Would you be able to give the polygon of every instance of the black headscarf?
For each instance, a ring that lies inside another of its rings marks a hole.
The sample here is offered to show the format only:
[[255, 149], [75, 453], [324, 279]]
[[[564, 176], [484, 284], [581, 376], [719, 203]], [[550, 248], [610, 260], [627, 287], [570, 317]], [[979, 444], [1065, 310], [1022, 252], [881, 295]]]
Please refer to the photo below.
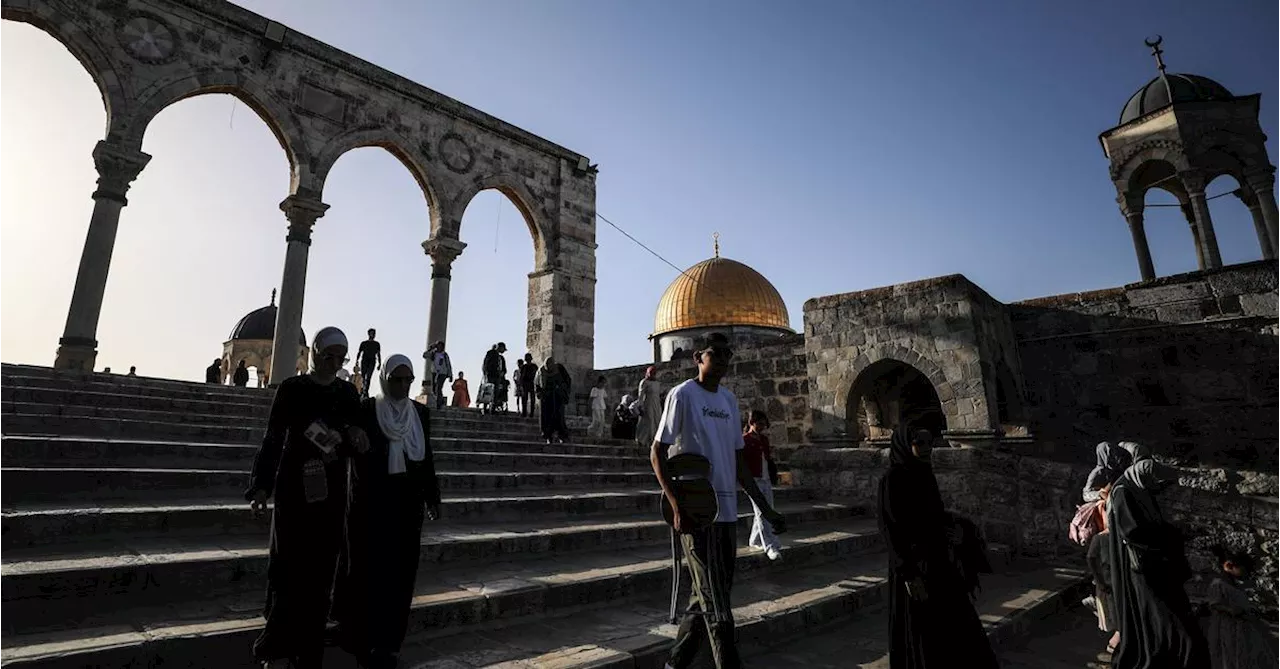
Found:
[[920, 468], [931, 470], [930, 463], [915, 456], [911, 444], [911, 432], [903, 426], [899, 426], [892, 434], [889, 450], [891, 467], [901, 466], [913, 469]]

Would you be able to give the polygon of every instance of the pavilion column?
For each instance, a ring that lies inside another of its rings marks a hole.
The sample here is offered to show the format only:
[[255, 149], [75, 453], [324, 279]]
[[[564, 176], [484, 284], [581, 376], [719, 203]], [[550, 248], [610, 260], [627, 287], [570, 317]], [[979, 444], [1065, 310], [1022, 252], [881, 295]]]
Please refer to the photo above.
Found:
[[1206, 179], [1204, 175], [1197, 171], [1185, 171], [1178, 174], [1186, 190], [1191, 212], [1194, 218], [1192, 225], [1195, 234], [1201, 270], [1221, 268], [1222, 264], [1219, 248], [1205, 196]]
[[429, 348], [435, 342], [446, 341], [452, 264], [466, 247], [466, 243], [447, 237], [433, 237], [422, 244], [425, 253], [432, 259], [431, 292], [428, 329], [426, 347]]
[[[1272, 255], [1267, 257], [1274, 259], [1280, 251], [1280, 240], [1277, 236], [1277, 232], [1280, 215], [1277, 211], [1277, 205], [1274, 188], [1275, 184], [1274, 167], [1267, 170], [1256, 172], [1247, 176], [1248, 187], [1252, 189], [1260, 209], [1262, 221], [1269, 239]], [[1258, 219], [1255, 215], [1255, 226]]]
[[149, 161], [151, 156], [138, 150], [103, 141], [98, 142], [92, 154], [99, 174], [98, 187], [92, 195], [95, 202], [79, 266], [63, 335], [59, 342], [54, 364], [55, 369], [94, 370], [97, 350], [96, 329], [98, 324], [121, 211], [127, 203], [126, 194], [129, 187]]
[[1194, 209], [1190, 201], [1180, 205], [1180, 208], [1188, 224], [1193, 238], [1193, 242], [1198, 268], [1203, 270], [1206, 266], [1205, 251], [1199, 226], [1198, 226]]
[[1129, 226], [1139, 265], [1141, 280], [1147, 281], [1155, 278], [1155, 272], [1147, 238], [1145, 233], [1143, 216], [1144, 204], [1142, 195], [1135, 196], [1123, 194], [1118, 199]]
[[273, 387], [297, 374], [297, 363], [300, 353], [298, 339], [301, 329], [308, 258], [312, 231], [315, 222], [324, 215], [329, 206], [317, 200], [292, 194], [279, 205], [289, 222], [285, 262], [280, 288], [272, 352], [271, 368], [268, 381]]
[[1275, 259], [1276, 255], [1265, 220], [1259, 199], [1252, 190], [1242, 187], [1233, 192], [1248, 209], [1252, 218], [1262, 254], [1264, 259]]

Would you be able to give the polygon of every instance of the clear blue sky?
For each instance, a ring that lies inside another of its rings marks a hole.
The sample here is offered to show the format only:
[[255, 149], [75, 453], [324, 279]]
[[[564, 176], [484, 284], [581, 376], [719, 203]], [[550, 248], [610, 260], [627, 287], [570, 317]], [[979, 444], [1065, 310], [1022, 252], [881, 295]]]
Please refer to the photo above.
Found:
[[[1263, 131], [1277, 136], [1277, 6], [1274, 0], [1147, 2], [698, 2], [258, 0], [242, 5], [575, 150], [600, 163], [597, 210], [682, 267], [710, 256], [712, 232], [722, 233], [723, 254], [755, 267], [778, 286], [800, 330], [803, 302], [811, 297], [960, 272], [1003, 301], [1118, 285], [1137, 280], [1137, 263], [1096, 136], [1116, 123], [1122, 104], [1156, 72], [1143, 37], [1163, 33], [1169, 70], [1211, 76], [1236, 94], [1263, 93]], [[204, 96], [168, 108], [152, 123], [144, 148], [156, 157], [135, 185], [123, 217], [99, 332], [99, 367], [138, 364], [144, 374], [197, 378], [241, 314], [265, 303], [282, 270], [285, 224], [276, 206], [288, 188], [284, 156], [262, 122], [228, 96]], [[104, 119], [94, 86], [71, 56], [38, 30], [5, 22], [0, 38], [2, 82], [3, 359], [49, 365], [61, 331], [92, 201], [92, 150]], [[428, 233], [425, 202], [408, 172], [381, 149], [361, 149], [338, 162], [323, 197], [333, 208], [316, 226], [303, 327], [338, 324], [354, 336], [376, 324], [385, 350], [419, 354], [425, 338], [429, 267], [419, 245]], [[449, 334], [457, 368], [477, 373], [482, 351], [499, 338], [522, 353], [531, 244], [515, 210], [497, 194], [485, 193], [467, 211], [461, 235], [470, 246], [456, 264]], [[675, 272], [602, 223], [598, 231], [596, 365], [602, 367], [645, 362], [655, 303]], [[1158, 274], [1195, 268], [1189, 231], [1176, 208], [1150, 210], [1148, 229]], [[1232, 197], [1210, 203], [1225, 263], [1260, 256], [1248, 211]], [[1236, 187], [1224, 178], [1209, 186], [1210, 196]]]

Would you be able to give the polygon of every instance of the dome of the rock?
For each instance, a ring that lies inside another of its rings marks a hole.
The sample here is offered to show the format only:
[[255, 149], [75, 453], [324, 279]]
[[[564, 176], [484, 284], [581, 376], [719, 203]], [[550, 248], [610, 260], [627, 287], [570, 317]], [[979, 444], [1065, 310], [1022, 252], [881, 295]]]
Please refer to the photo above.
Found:
[[[272, 300], [272, 304], [255, 310], [249, 313], [237, 322], [228, 339], [232, 341], [241, 340], [273, 340], [277, 314], [277, 308]], [[305, 347], [307, 343], [305, 333], [299, 330], [299, 344]]]
[[1161, 77], [1154, 78], [1132, 95], [1123, 108], [1120, 120], [1121, 126], [1145, 115], [1174, 103], [1184, 102], [1229, 100], [1234, 97], [1226, 88], [1214, 80], [1198, 75], [1170, 73], [1164, 76], [1168, 82], [1167, 86]]
[[695, 265], [679, 276], [668, 286], [659, 303], [655, 318], [654, 336], [692, 328], [733, 326], [737, 325], [773, 328], [790, 331], [787, 308], [777, 289], [762, 275], [743, 263], [716, 256]]

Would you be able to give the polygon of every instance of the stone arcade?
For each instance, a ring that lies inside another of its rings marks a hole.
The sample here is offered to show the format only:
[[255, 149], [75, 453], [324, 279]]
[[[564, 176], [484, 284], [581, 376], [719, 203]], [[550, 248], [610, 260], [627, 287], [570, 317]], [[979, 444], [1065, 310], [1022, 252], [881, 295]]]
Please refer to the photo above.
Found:
[[446, 339], [451, 265], [466, 246], [458, 238], [463, 211], [477, 192], [494, 188], [511, 199], [524, 216], [533, 240], [535, 265], [529, 277], [527, 348], [540, 359], [552, 354], [575, 370], [593, 367], [595, 280], [595, 167], [583, 156], [230, 3], [219, 0], [159, 0], [142, 4], [118, 0], [91, 3], [77, 0], [3, 0], [3, 19], [30, 23], [55, 37], [84, 65], [101, 92], [107, 115], [106, 135], [92, 152], [99, 175], [94, 207], [55, 368], [93, 370], [97, 347], [96, 333], [114, 242], [129, 187], [151, 158], [140, 150], [147, 125], [162, 109], [185, 98], [208, 93], [227, 93], [237, 97], [261, 116], [279, 140], [291, 166], [291, 185], [280, 206], [288, 225], [270, 378], [274, 383], [293, 375], [298, 354], [293, 334], [301, 329], [308, 253], [313, 227], [329, 207], [321, 200], [328, 171], [346, 151], [379, 145], [400, 160], [421, 186], [428, 208], [430, 236], [422, 245], [432, 264], [431, 307], [426, 342]]

